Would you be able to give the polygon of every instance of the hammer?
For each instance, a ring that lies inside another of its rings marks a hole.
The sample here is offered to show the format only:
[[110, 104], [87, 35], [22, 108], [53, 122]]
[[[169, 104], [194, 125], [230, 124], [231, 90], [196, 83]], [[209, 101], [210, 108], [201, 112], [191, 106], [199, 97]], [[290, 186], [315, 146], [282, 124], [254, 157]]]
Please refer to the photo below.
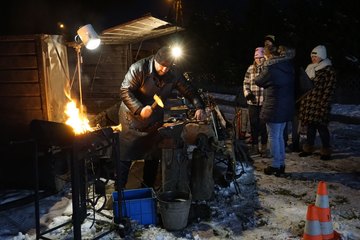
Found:
[[153, 96], [154, 102], [151, 106], [152, 110], [153, 108], [154, 110], [157, 105], [161, 107], [162, 108], [164, 108], [164, 105], [160, 97], [156, 94]]

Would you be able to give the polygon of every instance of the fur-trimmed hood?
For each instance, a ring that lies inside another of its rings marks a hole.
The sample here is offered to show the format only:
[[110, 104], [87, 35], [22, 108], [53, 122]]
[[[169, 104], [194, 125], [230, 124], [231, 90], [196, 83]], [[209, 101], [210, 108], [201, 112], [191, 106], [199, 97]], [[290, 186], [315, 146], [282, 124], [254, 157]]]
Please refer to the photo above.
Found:
[[280, 56], [277, 56], [267, 60], [264, 62], [264, 66], [268, 66], [281, 62], [293, 59], [295, 57], [296, 53], [295, 49], [291, 48], [285, 48], [287, 49], [283, 52], [282, 52]]

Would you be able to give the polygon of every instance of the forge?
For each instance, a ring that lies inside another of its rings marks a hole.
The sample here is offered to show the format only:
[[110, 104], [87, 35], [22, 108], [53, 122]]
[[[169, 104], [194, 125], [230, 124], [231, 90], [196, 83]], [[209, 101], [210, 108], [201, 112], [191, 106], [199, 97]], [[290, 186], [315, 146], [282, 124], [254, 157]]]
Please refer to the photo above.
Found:
[[[35, 203], [36, 231], [37, 237], [42, 237], [54, 230], [71, 223], [73, 226], [74, 239], [81, 239], [81, 225], [87, 216], [88, 209], [94, 208], [97, 201], [89, 197], [88, 190], [91, 185], [93, 185], [98, 198], [105, 195], [105, 183], [100, 179], [115, 179], [114, 175], [107, 172], [106, 176], [102, 175], [102, 167], [107, 164], [114, 166], [115, 170], [115, 176], [119, 176], [119, 153], [120, 149], [118, 132], [114, 131], [111, 127], [100, 128], [93, 131], [84, 133], [79, 135], [75, 135], [73, 129], [66, 124], [41, 120], [33, 120], [30, 125], [30, 128], [35, 140], [33, 142], [35, 174]], [[72, 220], [54, 228], [41, 231], [40, 222], [40, 204], [39, 171], [38, 164], [40, 155], [45, 154], [46, 151], [48, 160], [59, 154], [63, 156], [60, 160], [66, 163], [70, 170], [70, 174], [72, 194], [72, 203], [73, 209]], [[118, 204], [118, 209], [121, 209], [121, 198]], [[108, 232], [98, 234], [101, 235], [107, 234]]]

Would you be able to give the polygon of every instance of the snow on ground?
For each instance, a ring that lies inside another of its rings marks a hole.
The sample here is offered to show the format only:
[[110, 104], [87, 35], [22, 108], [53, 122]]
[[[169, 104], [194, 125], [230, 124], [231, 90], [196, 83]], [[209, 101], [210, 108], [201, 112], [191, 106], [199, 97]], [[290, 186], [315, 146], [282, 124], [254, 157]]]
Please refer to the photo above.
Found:
[[[254, 164], [243, 164], [244, 168], [238, 163], [237, 172], [245, 171], [237, 180], [228, 187], [216, 186], [214, 200], [197, 204], [197, 209], [205, 205], [210, 209], [209, 216], [190, 220], [186, 228], [180, 231], [170, 232], [158, 226], [151, 226], [145, 227], [132, 222], [132, 231], [126, 234], [125, 239], [154, 239], [158, 240], [189, 239], [275, 239], [301, 239], [304, 229], [306, 218], [307, 204], [315, 203], [317, 186], [319, 181], [325, 181], [327, 185], [332, 216], [333, 228], [340, 233], [342, 239], [351, 240], [360, 239], [360, 141], [360, 125], [343, 124], [336, 122], [331, 122], [330, 126], [334, 150], [333, 160], [322, 162], [317, 154], [304, 158], [300, 158], [297, 153], [288, 153], [286, 161], [286, 177], [266, 176], [262, 170], [272, 161], [266, 158], [254, 157]], [[6, 210], [0, 212], [0, 239], [34, 239], [35, 235], [34, 210], [33, 203], [22, 207]], [[41, 200], [41, 223], [45, 226], [52, 227], [62, 222], [69, 220], [71, 216], [71, 203], [69, 191], [65, 191]], [[82, 226], [82, 239], [91, 239], [97, 231], [101, 231], [112, 226], [112, 210], [107, 210], [101, 215], [96, 213], [95, 218], [100, 222], [93, 224], [90, 216]], [[334, 105], [333, 112], [337, 114], [347, 114], [360, 118], [360, 106]], [[66, 230], [60, 229], [51, 233], [55, 239], [72, 239], [71, 229], [67, 226]], [[118, 233], [113, 231], [100, 239], [121, 239]], [[18, 193], [14, 192], [0, 197], [0, 203], [8, 201]], [[237, 185], [240, 191], [236, 193]]]
[[342, 115], [346, 116], [355, 117], [359, 118], [360, 116], [360, 109], [359, 105], [349, 105], [333, 104], [332, 106], [331, 113], [334, 114]]

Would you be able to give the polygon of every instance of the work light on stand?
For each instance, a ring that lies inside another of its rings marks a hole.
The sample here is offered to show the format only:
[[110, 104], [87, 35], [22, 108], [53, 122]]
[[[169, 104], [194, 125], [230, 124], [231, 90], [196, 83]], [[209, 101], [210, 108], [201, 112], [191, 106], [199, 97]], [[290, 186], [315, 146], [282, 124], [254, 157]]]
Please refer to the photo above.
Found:
[[96, 49], [99, 46], [101, 42], [99, 35], [96, 33], [91, 24], [87, 24], [79, 28], [75, 37], [75, 42], [77, 43], [74, 47], [77, 54], [77, 60], [78, 78], [79, 90], [80, 108], [80, 112], [81, 116], [83, 112], [82, 95], [82, 91], [81, 74], [81, 65], [82, 61], [81, 52], [81, 47], [84, 45], [87, 49], [92, 50]]
[[79, 35], [77, 35], [81, 40], [84, 44], [87, 49], [91, 50], [95, 49], [99, 46], [101, 41], [100, 38], [93, 28], [91, 24], [88, 24], [78, 29], [77, 34]]

